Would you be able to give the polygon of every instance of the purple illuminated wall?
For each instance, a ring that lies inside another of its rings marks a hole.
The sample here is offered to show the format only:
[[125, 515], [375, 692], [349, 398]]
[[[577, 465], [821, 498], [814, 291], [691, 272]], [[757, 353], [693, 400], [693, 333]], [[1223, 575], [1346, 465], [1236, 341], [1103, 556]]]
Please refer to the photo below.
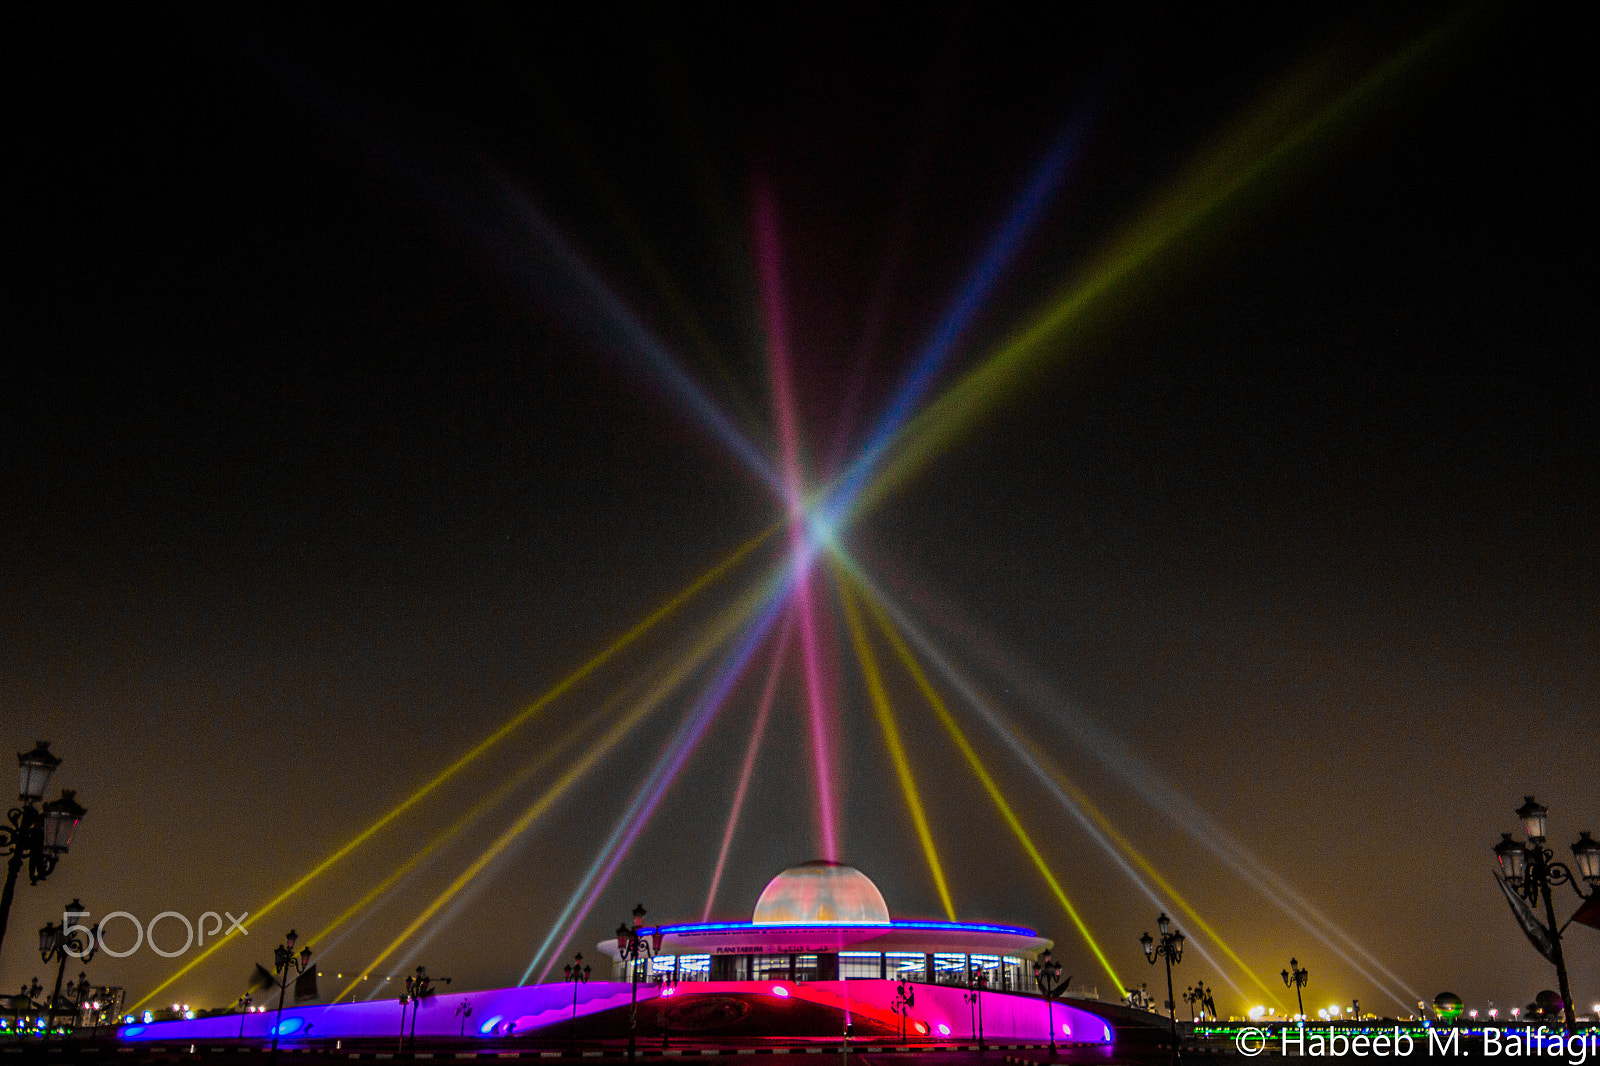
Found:
[[[465, 1032], [482, 1036], [528, 1035], [571, 1018], [573, 986], [562, 983], [433, 996], [423, 1001], [415, 1030], [419, 1037], [457, 1036], [461, 1031], [460, 1002], [470, 1001], [472, 1012]], [[894, 981], [854, 980], [811, 982], [702, 982], [678, 986], [677, 996], [738, 993], [786, 994], [836, 1009], [871, 1015], [898, 1024], [890, 1009], [897, 988]], [[399, 1035], [401, 1022], [400, 1006], [395, 999], [284, 1009], [282, 1038], [290, 1041]], [[983, 1025], [986, 1038], [999, 1042], [1044, 1042], [1050, 1038], [1046, 1004], [1039, 997], [988, 991], [983, 994]], [[925, 1038], [972, 1040], [971, 1012], [960, 987], [918, 984], [910, 1021], [926, 1026]], [[241, 1016], [232, 1014], [199, 1019], [126, 1025], [118, 1031], [121, 1039], [175, 1041], [238, 1038]], [[1109, 1043], [1113, 1037], [1105, 1020], [1079, 1007], [1057, 1004], [1053, 1009], [1057, 1042]], [[578, 1017], [627, 1005], [631, 986], [618, 982], [595, 982], [578, 987]], [[270, 1039], [277, 1014], [269, 1012], [243, 1016], [244, 1037]], [[659, 994], [655, 986], [641, 986], [638, 992], [641, 1002]]]

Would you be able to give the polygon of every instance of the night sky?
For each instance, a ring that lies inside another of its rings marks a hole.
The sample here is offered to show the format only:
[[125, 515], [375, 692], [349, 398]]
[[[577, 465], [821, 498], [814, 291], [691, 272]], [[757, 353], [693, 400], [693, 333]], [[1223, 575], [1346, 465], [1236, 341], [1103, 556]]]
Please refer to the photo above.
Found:
[[[1092, 303], [1082, 321], [841, 535], [852, 558], [1061, 766], [1270, 983], [1293, 954], [1312, 971], [1307, 1005], [1402, 1009], [1148, 803], [1081, 739], [1090, 722], [1243, 843], [1423, 998], [1450, 989], [1476, 1007], [1524, 1005], [1555, 976], [1520, 936], [1490, 874], [1492, 846], [1527, 792], [1548, 804], [1558, 854], [1597, 819], [1595, 709], [1600, 698], [1600, 447], [1587, 177], [1588, 57], [1566, 31], [1493, 6], [1381, 15], [1053, 10], [815, 8], [726, 11], [452, 9], [334, 21], [322, 10], [140, 8], [21, 21], [8, 37], [11, 278], [0, 399], [0, 713], [15, 751], [48, 737], [90, 814], [50, 882], [20, 889], [0, 963], [0, 988], [40, 975], [33, 931], [76, 894], [95, 912], [257, 912], [259, 905], [784, 511], [772, 492], [656, 375], [616, 319], [572, 282], [553, 233], [775, 463], [778, 450], [751, 215], [759, 189], [775, 207], [805, 466], [813, 484], [856, 449], [1053, 143], [1072, 141], [1060, 184], [958, 341], [935, 389], [949, 386], [1091, 273], [1097, 257], [1207, 158], [1241, 167], [1260, 150], [1229, 132], [1264, 110], [1305, 135]], [[702, 669], [494, 865], [413, 958], [461, 989], [514, 983], [707, 675]], [[291, 925], [308, 936], [564, 733], [682, 658], [698, 627], [759, 575], [755, 561], [604, 669], [160, 998], [222, 1006]], [[961, 917], [1029, 925], [1054, 938], [1077, 987], [1111, 985], [885, 646], [879, 654]], [[654, 920], [699, 920], [769, 655], [763, 649], [567, 949], [589, 951], [641, 899]], [[896, 915], [939, 917], [940, 907], [877, 730], [832, 587], [823, 580], [824, 666], [834, 713], [842, 857], [875, 878]], [[791, 652], [714, 915], [745, 920], [768, 877], [819, 852], [803, 686]], [[1156, 910], [951, 693], [946, 695], [1124, 980], [1155, 982], [1136, 944]], [[599, 733], [595, 725], [329, 946], [323, 971], [357, 972]], [[177, 966], [145, 949], [89, 968], [138, 998]], [[1579, 1005], [1600, 1001], [1600, 932], [1573, 926], [1567, 948]], [[1215, 985], [1224, 1013], [1253, 1004], [1192, 953], [1178, 976]]]

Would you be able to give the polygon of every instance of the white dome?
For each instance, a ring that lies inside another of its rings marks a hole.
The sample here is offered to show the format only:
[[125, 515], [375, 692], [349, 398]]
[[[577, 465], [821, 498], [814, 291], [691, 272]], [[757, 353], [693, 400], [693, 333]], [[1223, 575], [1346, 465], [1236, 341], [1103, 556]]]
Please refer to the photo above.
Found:
[[769, 882], [758, 900], [753, 919], [754, 924], [890, 923], [886, 903], [874, 883], [856, 868], [822, 860], [816, 860], [787, 869]]

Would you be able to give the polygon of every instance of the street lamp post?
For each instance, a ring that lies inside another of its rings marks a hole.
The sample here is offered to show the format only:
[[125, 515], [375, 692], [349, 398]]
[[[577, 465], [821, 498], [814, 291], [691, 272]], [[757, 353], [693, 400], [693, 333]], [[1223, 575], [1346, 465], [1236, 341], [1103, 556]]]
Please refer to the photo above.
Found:
[[1058, 1053], [1053, 1018], [1053, 1002], [1066, 991], [1072, 979], [1070, 975], [1064, 980], [1060, 979], [1062, 967], [1059, 962], [1053, 959], [1050, 949], [1045, 949], [1034, 962], [1033, 967], [1035, 984], [1047, 1005], [1047, 1023], [1050, 1039], [1050, 1050], [1052, 1057]]
[[576, 1011], [579, 985], [588, 981], [590, 977], [591, 967], [583, 962], [583, 954], [577, 953], [574, 957], [574, 962], [564, 967], [564, 979], [573, 985], [571, 1024], [569, 1028], [569, 1054], [576, 1055]]
[[[23, 1030], [34, 1025], [36, 1021], [31, 1012], [37, 1009], [35, 1001], [44, 988], [35, 976], [30, 984], [22, 986], [13, 1001], [14, 1026], [20, 1039]], [[30, 1012], [29, 1021], [24, 1025], [21, 1015], [23, 1008]], [[17, 1005], [20, 1000], [26, 1007]]]
[[240, 1023], [238, 1037], [242, 1041], [245, 1021], [251, 1010], [253, 999], [251, 993], [247, 992], [239, 998], [240, 1014]]
[[[54, 1022], [60, 998], [66, 960], [70, 957], [78, 959], [87, 964], [98, 950], [98, 925], [90, 930], [74, 924], [69, 934], [63, 924], [50, 922], [41, 928], [39, 936], [40, 955], [45, 965], [58, 960], [58, 972], [53, 991], [48, 1003], [45, 1036], [47, 1041]], [[65, 907], [64, 917], [87, 914], [80, 900], [75, 899]]]
[[1167, 1005], [1175, 1049], [1178, 1042], [1178, 1032], [1176, 1024], [1174, 991], [1172, 977], [1172, 966], [1180, 963], [1185, 939], [1182, 933], [1173, 928], [1168, 916], [1163, 911], [1157, 918], [1159, 942], [1155, 940], [1146, 932], [1139, 939], [1148, 962], [1154, 965], [1158, 959], [1165, 959], [1168, 988]]
[[1199, 1020], [1215, 1020], [1215, 1010], [1212, 998], [1212, 993], [1201, 980], [1194, 986], [1186, 990], [1183, 998], [1190, 1008], [1192, 1022]]
[[1281, 975], [1286, 987], [1293, 987], [1296, 991], [1300, 1020], [1305, 1020], [1302, 990], [1307, 985], [1309, 977], [1309, 971], [1299, 966], [1297, 959], [1292, 957], [1288, 968], [1282, 971]]
[[[411, 1007], [410, 1044], [414, 1050], [415, 1032], [421, 1001], [426, 997], [433, 994], [433, 980], [427, 972], [424, 966], [419, 965], [413, 975], [406, 977], [404, 993], [401, 998], [402, 1010], [402, 1020], [401, 1047], [405, 1045], [405, 1004], [409, 1000]], [[447, 984], [451, 983], [450, 976], [438, 979]]]
[[633, 925], [624, 924], [619, 925], [616, 932], [619, 955], [629, 966], [631, 993], [629, 1020], [628, 1060], [631, 1065], [636, 1059], [637, 1007], [637, 996], [639, 981], [639, 959], [650, 956], [649, 949], [640, 927], [647, 912], [640, 902], [632, 911]]
[[982, 1012], [982, 992], [987, 990], [989, 982], [987, 969], [981, 969], [969, 976], [968, 991], [963, 998], [969, 1003], [969, 1019], [972, 1023], [972, 1030], [977, 1040], [980, 1053], [986, 1050], [983, 1027]]
[[9, 855], [6, 878], [0, 897], [0, 943], [2, 947], [19, 874], [26, 862], [30, 884], [37, 884], [48, 877], [70, 845], [77, 826], [86, 811], [75, 799], [75, 792], [65, 789], [57, 800], [40, 805], [52, 774], [62, 761], [50, 751], [48, 742], [40, 740], [32, 751], [18, 754], [19, 772], [19, 806], [9, 809], [5, 823], [0, 825], [0, 854]]
[[907, 1039], [907, 1016], [909, 1011], [915, 1004], [915, 992], [914, 985], [909, 981], [902, 979], [897, 983], [896, 992], [890, 1008], [901, 1017], [901, 1042], [903, 1046]]
[[276, 1016], [272, 1031], [272, 1061], [276, 1063], [286, 989], [292, 972], [295, 977], [309, 969], [312, 952], [308, 945], [296, 956], [293, 949], [297, 939], [297, 934], [292, 928], [286, 936], [285, 943], [274, 948], [274, 971], [277, 976], [279, 996]]
[[94, 990], [87, 977], [86, 972], [80, 970], [80, 975], [76, 982], [68, 986], [68, 991], [72, 994], [73, 1008], [72, 1034], [76, 1034], [83, 1024], [83, 1019], [86, 1003]]
[[1562, 927], [1555, 918], [1551, 887], [1566, 883], [1585, 903], [1593, 897], [1594, 891], [1586, 893], [1576, 884], [1579, 878], [1593, 886], [1600, 885], [1600, 842], [1593, 839], [1589, 831], [1583, 831], [1571, 848], [1578, 871], [1577, 876], [1565, 863], [1554, 861], [1554, 852], [1545, 846], [1547, 809], [1531, 796], [1526, 796], [1524, 804], [1516, 811], [1528, 838], [1527, 844], [1518, 843], [1507, 832], [1493, 849], [1507, 883], [1531, 906], [1542, 901], [1545, 913], [1544, 934], [1549, 946], [1547, 956], [1556, 968], [1568, 1034], [1576, 1032], [1576, 1019], [1562, 946]]

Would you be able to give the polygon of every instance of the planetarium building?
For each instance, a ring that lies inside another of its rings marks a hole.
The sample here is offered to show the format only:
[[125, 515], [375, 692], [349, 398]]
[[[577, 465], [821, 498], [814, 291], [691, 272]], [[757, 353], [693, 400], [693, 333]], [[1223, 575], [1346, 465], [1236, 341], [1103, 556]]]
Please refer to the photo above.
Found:
[[[1023, 992], [1032, 988], [1031, 961], [1053, 943], [1024, 927], [892, 919], [881, 892], [865, 874], [850, 866], [819, 860], [792, 867], [772, 879], [760, 896], [751, 922], [666, 925], [641, 930], [652, 939], [653, 957], [637, 960], [640, 980], [673, 982], [832, 981], [843, 979], [907, 980], [919, 983], [966, 986], [985, 975], [990, 990]], [[613, 959], [615, 980], [626, 981], [631, 977], [613, 939], [598, 946]]]

